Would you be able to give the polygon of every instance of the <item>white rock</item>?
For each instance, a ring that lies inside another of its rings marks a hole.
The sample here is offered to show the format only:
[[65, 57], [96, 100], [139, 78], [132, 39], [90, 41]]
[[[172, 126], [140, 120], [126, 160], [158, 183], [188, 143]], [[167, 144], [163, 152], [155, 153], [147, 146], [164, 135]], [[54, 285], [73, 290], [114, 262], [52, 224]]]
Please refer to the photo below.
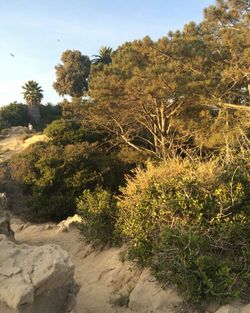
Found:
[[240, 309], [228, 304], [229, 305], [225, 305], [219, 308], [220, 309], [215, 312], [216, 313], [240, 313]]
[[16, 312], [27, 313], [42, 313], [46, 312], [53, 313], [59, 313], [66, 312], [66, 306], [69, 299], [72, 302], [74, 291], [74, 266], [69, 260], [68, 253], [56, 245], [33, 246], [29, 246], [25, 244], [17, 244], [7, 239], [4, 235], [0, 235], [0, 313]]
[[70, 217], [69, 217], [65, 220], [64, 220], [57, 225], [59, 228], [59, 232], [65, 232], [69, 230], [71, 226], [76, 224], [78, 223], [82, 223], [82, 219], [79, 215], [75, 214], [74, 216]]
[[139, 280], [136, 286], [131, 293], [129, 299], [129, 307], [132, 311], [137, 312], [141, 312], [146, 313], [150, 312], [159, 313], [161, 312], [168, 313], [176, 312], [177, 307], [179, 307], [184, 300], [178, 295], [176, 291], [170, 288], [163, 290], [157, 282], [153, 278], [148, 270], [144, 270], [141, 275]]
[[250, 313], [250, 303], [242, 307], [240, 313]]

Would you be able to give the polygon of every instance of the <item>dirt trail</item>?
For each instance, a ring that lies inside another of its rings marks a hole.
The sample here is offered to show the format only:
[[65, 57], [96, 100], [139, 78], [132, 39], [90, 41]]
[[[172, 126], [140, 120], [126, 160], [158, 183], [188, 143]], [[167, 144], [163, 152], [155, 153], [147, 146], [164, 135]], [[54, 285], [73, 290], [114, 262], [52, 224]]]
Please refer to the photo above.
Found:
[[34, 224], [26, 223], [17, 218], [12, 217], [11, 226], [15, 233], [15, 239], [20, 242], [37, 245], [52, 243], [58, 244], [68, 252], [71, 260], [75, 266], [75, 278], [80, 288], [77, 298], [75, 313], [101, 313], [131, 312], [128, 308], [115, 305], [116, 299], [128, 297], [130, 291], [135, 287], [140, 275], [140, 271], [136, 269], [132, 263], [127, 262], [121, 263], [119, 254], [123, 250], [116, 248], [105, 248], [101, 251], [95, 250], [82, 239], [77, 228], [72, 226], [67, 232], [62, 232], [57, 225], [49, 224]]

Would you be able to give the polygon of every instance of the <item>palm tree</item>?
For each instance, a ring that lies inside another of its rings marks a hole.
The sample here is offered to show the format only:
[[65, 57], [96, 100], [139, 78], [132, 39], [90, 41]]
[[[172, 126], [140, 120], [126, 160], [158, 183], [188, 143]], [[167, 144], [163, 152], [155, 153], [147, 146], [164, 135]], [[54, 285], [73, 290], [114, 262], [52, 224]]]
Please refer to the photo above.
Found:
[[40, 111], [39, 106], [43, 97], [43, 92], [42, 88], [38, 85], [38, 83], [32, 80], [27, 82], [26, 82], [24, 86], [21, 87], [24, 89], [23, 95], [25, 100], [28, 106], [28, 112], [31, 118], [37, 123], [39, 123], [40, 119]]
[[101, 47], [99, 51], [97, 52], [100, 54], [96, 55], [93, 55], [92, 63], [96, 65], [99, 64], [107, 64], [107, 65], [111, 63], [112, 61], [112, 57], [111, 59], [112, 52], [113, 52], [111, 47]]

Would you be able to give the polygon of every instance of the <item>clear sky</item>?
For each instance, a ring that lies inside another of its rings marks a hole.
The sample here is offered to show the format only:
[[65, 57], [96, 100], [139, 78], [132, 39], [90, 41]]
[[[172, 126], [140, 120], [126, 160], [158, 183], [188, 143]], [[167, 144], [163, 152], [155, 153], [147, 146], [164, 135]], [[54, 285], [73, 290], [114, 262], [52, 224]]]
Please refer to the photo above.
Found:
[[51, 102], [56, 103], [61, 100], [51, 86], [55, 78], [54, 66], [59, 63], [62, 52], [68, 49], [80, 50], [84, 54], [91, 56], [98, 53], [100, 46], [110, 46], [114, 49], [124, 42], [142, 38], [148, 34], [152, 39], [157, 39], [167, 34], [169, 30], [181, 29], [184, 24], [192, 20], [198, 22], [202, 20], [203, 9], [216, 1], [214, 0], [108, 0], [40, 0], [0, 0], [0, 106], [15, 101], [23, 101], [21, 87], [27, 80], [36, 80], [42, 87], [44, 91], [44, 98], [43, 103]]

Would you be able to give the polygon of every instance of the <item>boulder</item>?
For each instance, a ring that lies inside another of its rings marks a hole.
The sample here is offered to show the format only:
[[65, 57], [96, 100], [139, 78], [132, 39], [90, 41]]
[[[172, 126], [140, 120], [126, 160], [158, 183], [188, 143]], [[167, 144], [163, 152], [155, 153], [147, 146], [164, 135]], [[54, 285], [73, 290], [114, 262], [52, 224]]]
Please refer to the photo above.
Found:
[[132, 311], [136, 312], [151, 313], [149, 312], [159, 313], [163, 312], [166, 313], [170, 313], [177, 312], [179, 307], [181, 307], [183, 300], [177, 293], [173, 288], [162, 289], [161, 287], [152, 276], [146, 268], [142, 273], [136, 286], [131, 293], [129, 299], [129, 307]]
[[0, 234], [0, 312], [3, 313], [61, 313], [70, 312], [74, 306], [75, 295], [77, 290], [74, 280], [74, 265], [69, 261], [68, 253], [57, 245], [31, 246], [24, 244], [18, 244], [9, 240], [6, 236]]
[[242, 307], [240, 313], [250, 313], [250, 303]]
[[82, 223], [82, 219], [79, 215], [75, 214], [74, 216], [69, 217], [65, 220], [61, 221], [57, 226], [58, 226], [58, 232], [65, 232], [69, 231], [71, 227], [75, 225], [80, 224]]

